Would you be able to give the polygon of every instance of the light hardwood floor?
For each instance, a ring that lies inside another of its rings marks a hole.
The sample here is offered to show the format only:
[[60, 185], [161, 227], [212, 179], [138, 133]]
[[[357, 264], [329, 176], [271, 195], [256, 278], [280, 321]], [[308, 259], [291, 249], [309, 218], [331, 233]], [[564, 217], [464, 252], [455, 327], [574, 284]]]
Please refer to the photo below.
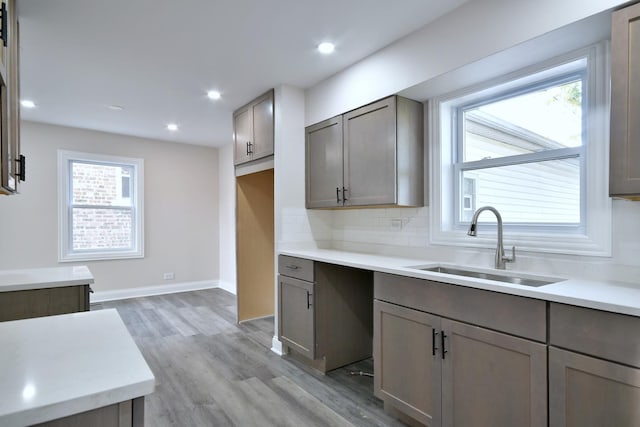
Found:
[[109, 302], [92, 305], [91, 309], [116, 308], [121, 316], [156, 377], [156, 391], [145, 399], [146, 426], [338, 426], [399, 426], [403, 424], [385, 414], [382, 408], [382, 402], [372, 395], [372, 377], [351, 375], [354, 371], [372, 372], [372, 361], [368, 360], [334, 371], [324, 376], [288, 357], [282, 358], [270, 351], [274, 327], [272, 318], [236, 324], [236, 301], [233, 295], [219, 289], [206, 290]]

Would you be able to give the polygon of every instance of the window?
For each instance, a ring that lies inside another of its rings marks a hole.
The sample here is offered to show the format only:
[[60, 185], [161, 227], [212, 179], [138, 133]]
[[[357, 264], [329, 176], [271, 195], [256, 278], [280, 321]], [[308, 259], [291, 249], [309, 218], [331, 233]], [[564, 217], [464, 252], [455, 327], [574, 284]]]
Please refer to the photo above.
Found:
[[608, 76], [606, 44], [599, 44], [494, 81], [433, 100], [430, 104], [431, 139], [435, 142], [431, 158], [433, 188], [431, 206], [438, 208], [432, 217], [432, 243], [472, 246], [495, 246], [495, 216], [482, 214], [479, 218], [483, 238], [469, 239], [465, 234], [476, 208], [488, 205], [495, 207], [502, 215], [506, 240], [524, 250], [599, 255], [610, 255], [610, 200], [607, 192], [608, 170]]
[[77, 261], [143, 257], [143, 246], [142, 202], [143, 160], [124, 158], [59, 150], [58, 154], [59, 194], [59, 261]]

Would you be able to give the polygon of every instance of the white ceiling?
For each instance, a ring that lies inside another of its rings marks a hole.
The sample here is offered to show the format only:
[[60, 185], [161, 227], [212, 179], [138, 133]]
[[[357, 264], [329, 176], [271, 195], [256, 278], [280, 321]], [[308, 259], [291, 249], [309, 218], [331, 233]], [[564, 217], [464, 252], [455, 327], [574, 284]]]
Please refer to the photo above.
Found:
[[[37, 109], [22, 109], [22, 119], [172, 141], [213, 146], [230, 144], [232, 135], [232, 111], [268, 89], [284, 84], [308, 88], [396, 40], [420, 28], [468, 0], [124, 0], [18, 0], [21, 35], [21, 98], [36, 101]], [[329, 56], [320, 55], [314, 48], [324, 39], [336, 43], [336, 52]], [[213, 102], [205, 96], [210, 89], [220, 90], [223, 99]], [[180, 131], [171, 134], [165, 127], [168, 122], [179, 123]], [[108, 105], [122, 105], [124, 111], [112, 111]]]

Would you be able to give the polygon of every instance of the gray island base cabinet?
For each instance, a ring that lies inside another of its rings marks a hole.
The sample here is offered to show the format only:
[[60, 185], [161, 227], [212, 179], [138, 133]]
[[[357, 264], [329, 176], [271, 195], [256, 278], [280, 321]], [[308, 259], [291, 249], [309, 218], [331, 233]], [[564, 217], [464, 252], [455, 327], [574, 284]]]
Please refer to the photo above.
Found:
[[91, 291], [89, 285], [74, 285], [72, 286], [67, 286], [4, 292], [0, 292], [0, 321], [5, 321], [16, 320], [86, 311], [90, 310], [89, 299], [89, 295]]
[[43, 423], [34, 425], [34, 427], [85, 427], [89, 426], [100, 427], [144, 427], [144, 397], [140, 397], [135, 399], [129, 400], [66, 417]]
[[372, 353], [372, 324], [373, 276], [371, 271], [363, 270], [280, 255], [278, 265], [279, 324], [278, 337], [284, 347], [285, 352], [294, 356], [323, 373], [369, 357]]

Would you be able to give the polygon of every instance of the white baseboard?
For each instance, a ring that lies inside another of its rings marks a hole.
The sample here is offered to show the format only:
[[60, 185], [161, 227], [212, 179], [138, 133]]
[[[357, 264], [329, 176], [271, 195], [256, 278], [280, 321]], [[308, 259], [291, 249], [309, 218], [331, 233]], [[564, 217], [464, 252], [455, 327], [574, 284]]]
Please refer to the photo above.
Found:
[[218, 281], [218, 285], [217, 287], [235, 295], [237, 294], [236, 287], [235, 283], [233, 283], [225, 281]]
[[186, 282], [172, 284], [141, 287], [102, 291], [97, 291], [90, 295], [90, 302], [95, 303], [140, 297], [175, 293], [198, 290], [215, 288], [219, 287], [220, 282], [217, 280], [204, 280], [206, 281]]
[[271, 351], [281, 356], [284, 354], [283, 351], [282, 343], [278, 340], [278, 337], [274, 335], [272, 339], [272, 344]]

